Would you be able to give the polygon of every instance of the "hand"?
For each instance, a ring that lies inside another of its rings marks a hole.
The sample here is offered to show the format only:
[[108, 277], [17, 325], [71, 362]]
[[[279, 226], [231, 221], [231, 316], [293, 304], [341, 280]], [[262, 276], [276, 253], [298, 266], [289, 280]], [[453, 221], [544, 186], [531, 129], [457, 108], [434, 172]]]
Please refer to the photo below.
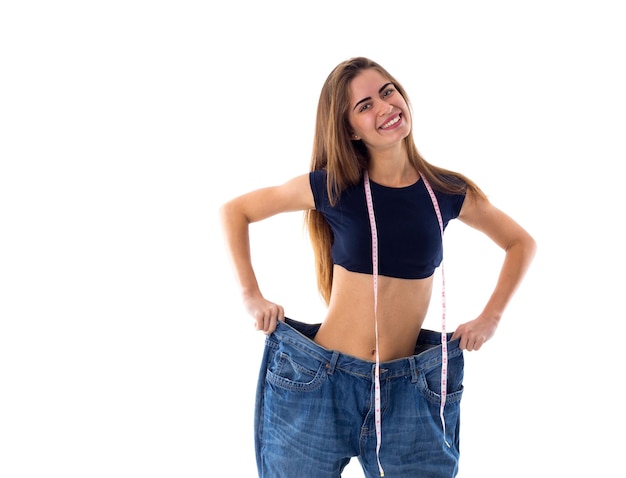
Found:
[[262, 331], [267, 335], [271, 334], [276, 328], [278, 320], [284, 321], [284, 310], [282, 306], [276, 304], [266, 300], [262, 296], [250, 298], [244, 300], [244, 306], [249, 314], [253, 317], [256, 330]]
[[462, 350], [473, 351], [479, 350], [485, 342], [491, 338], [495, 333], [498, 323], [498, 321], [494, 319], [483, 317], [478, 318], [460, 325], [454, 333], [451, 340], [454, 340], [460, 337], [460, 343], [459, 345]]

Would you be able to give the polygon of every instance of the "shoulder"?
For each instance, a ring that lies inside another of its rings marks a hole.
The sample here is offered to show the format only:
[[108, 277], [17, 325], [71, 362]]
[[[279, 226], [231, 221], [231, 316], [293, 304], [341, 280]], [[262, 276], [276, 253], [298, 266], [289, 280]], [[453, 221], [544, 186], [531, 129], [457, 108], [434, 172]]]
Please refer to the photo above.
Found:
[[327, 176], [327, 170], [316, 170], [309, 173], [309, 181], [315, 204], [316, 209], [320, 209], [327, 205], [329, 201], [328, 195]]
[[439, 177], [443, 187], [437, 188], [434, 191], [438, 201], [442, 210], [450, 219], [458, 217], [465, 201], [467, 193], [467, 185], [463, 179], [455, 175], [447, 174]]
[[326, 186], [327, 182], [327, 170], [314, 170], [309, 173], [309, 180], [312, 187], [322, 185]]
[[500, 212], [489, 200], [486, 196], [478, 193], [470, 189], [468, 189], [464, 203], [459, 216], [460, 219], [467, 224], [478, 229], [481, 229], [481, 224], [489, 218], [499, 217]]

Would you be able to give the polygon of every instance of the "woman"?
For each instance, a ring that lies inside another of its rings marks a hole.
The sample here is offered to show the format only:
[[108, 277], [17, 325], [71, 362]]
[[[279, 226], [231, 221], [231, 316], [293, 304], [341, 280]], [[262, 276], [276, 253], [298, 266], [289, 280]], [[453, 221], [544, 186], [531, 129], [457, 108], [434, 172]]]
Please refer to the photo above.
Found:
[[[466, 176], [428, 164], [419, 154], [413, 141], [411, 112], [406, 91], [384, 68], [367, 58], [357, 57], [341, 63], [328, 75], [319, 99], [311, 171], [281, 185], [257, 190], [228, 201], [221, 209], [222, 224], [246, 310], [255, 320], [256, 328], [267, 335], [257, 394], [255, 424], [257, 462], [260, 477], [338, 477], [352, 456], [358, 457], [366, 476], [449, 477], [457, 475], [459, 452], [458, 424], [463, 372], [463, 350], [478, 350], [492, 336], [511, 297], [520, 284], [535, 252], [535, 241], [519, 224], [491, 204], [481, 190]], [[322, 324], [305, 324], [285, 317], [283, 307], [263, 297], [250, 261], [248, 224], [288, 211], [304, 211], [315, 254], [319, 291], [329, 305]], [[442, 263], [442, 234], [449, 220], [456, 219], [482, 232], [506, 252], [498, 281], [480, 316], [459, 326], [453, 334], [446, 333], [444, 314], [441, 333], [421, 329], [432, 295], [434, 270]]]

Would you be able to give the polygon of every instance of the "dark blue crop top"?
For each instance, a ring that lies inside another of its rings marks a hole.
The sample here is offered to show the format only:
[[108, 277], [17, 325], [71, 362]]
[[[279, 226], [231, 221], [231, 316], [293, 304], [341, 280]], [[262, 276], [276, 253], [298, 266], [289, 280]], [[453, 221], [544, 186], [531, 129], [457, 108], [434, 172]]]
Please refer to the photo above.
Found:
[[[380, 185], [370, 180], [378, 240], [378, 266], [380, 275], [408, 279], [419, 279], [431, 276], [442, 261], [443, 246], [437, 216], [429, 194], [422, 179], [407, 187], [395, 188]], [[318, 170], [310, 173], [310, 182], [315, 202], [315, 207], [324, 217], [329, 224], [333, 234], [332, 254], [333, 262], [352, 272], [372, 274], [372, 254], [371, 231], [363, 182], [344, 191], [334, 207], [330, 206], [326, 183], [326, 171]], [[445, 228], [450, 220], [459, 216], [465, 196], [435, 192], [439, 205]]]

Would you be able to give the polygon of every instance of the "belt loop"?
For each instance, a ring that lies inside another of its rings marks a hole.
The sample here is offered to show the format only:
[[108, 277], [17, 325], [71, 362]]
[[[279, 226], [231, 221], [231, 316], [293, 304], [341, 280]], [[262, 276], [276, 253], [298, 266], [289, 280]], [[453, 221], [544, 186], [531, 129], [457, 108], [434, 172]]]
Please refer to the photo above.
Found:
[[333, 374], [339, 357], [339, 353], [337, 351], [333, 351], [330, 361], [327, 365], [326, 368], [327, 368], [327, 372], [329, 375]]
[[409, 359], [408, 360], [410, 365], [411, 371], [411, 381], [412, 383], [416, 383], [418, 378], [418, 371], [414, 355], [407, 358]]

